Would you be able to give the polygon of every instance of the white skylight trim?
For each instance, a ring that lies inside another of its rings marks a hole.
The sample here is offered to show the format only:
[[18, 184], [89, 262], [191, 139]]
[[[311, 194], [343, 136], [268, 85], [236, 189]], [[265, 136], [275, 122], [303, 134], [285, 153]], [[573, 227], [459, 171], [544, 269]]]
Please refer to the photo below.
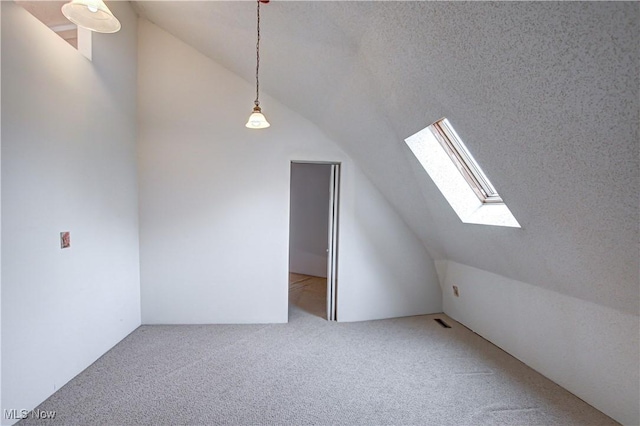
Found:
[[521, 228], [519, 224], [462, 141], [455, 132], [447, 119], [442, 119], [406, 139], [407, 144], [461, 220], [465, 223], [479, 224]]

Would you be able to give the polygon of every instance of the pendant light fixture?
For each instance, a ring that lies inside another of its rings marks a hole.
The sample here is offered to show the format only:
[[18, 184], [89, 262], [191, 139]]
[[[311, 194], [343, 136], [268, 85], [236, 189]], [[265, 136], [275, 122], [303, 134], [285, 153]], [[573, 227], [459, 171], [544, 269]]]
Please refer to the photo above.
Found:
[[95, 32], [106, 33], [115, 33], [121, 29], [121, 25], [119, 21], [113, 14], [106, 5], [103, 0], [73, 0], [62, 6], [62, 12], [66, 18], [78, 26], [88, 29]]
[[268, 0], [257, 0], [257, 32], [256, 55], [256, 98], [254, 102], [255, 105], [248, 121], [245, 126], [251, 129], [263, 129], [269, 127], [270, 125], [261, 111], [259, 104], [259, 67], [260, 57], [259, 53], [260, 39], [260, 2], [268, 3]]

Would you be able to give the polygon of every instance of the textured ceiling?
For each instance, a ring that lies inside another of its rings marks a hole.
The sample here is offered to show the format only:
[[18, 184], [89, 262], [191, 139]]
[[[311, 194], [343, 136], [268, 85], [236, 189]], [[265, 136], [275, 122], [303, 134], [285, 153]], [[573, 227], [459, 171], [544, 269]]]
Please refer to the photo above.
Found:
[[[448, 259], [638, 315], [640, 300], [639, 261], [639, 210], [640, 4], [615, 2], [525, 2], [296, 2], [274, 1], [262, 7], [261, 90], [312, 120], [351, 155], [407, 222], [436, 259]], [[450, 120], [524, 228], [502, 228], [462, 224], [402, 140], [443, 116]], [[255, 76], [255, 2], [200, 2], [146, 1], [133, 3], [140, 14], [250, 82]]]

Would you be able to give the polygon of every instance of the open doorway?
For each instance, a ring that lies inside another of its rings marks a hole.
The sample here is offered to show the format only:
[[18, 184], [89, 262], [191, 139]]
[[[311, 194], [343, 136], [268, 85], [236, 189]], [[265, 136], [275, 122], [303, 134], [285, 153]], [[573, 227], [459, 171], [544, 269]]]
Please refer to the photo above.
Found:
[[337, 255], [340, 165], [336, 163], [298, 162], [293, 161], [291, 165], [290, 196], [289, 285], [289, 296], [290, 312], [295, 309], [332, 321], [337, 320]]

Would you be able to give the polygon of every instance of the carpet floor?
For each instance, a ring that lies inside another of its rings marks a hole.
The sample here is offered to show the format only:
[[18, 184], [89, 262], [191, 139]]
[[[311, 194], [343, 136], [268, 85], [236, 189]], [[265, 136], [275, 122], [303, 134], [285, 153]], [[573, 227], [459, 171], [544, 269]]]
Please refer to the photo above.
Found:
[[[298, 290], [291, 291], [289, 324], [234, 325], [141, 326], [98, 360], [39, 406], [38, 410], [56, 410], [56, 418], [47, 420], [25, 419], [19, 424], [128, 425], [140, 424], [157, 425], [507, 425], [608, 425], [616, 422], [464, 327], [444, 315], [430, 315], [354, 323], [326, 322], [322, 306], [310, 306], [309, 300], [323, 301], [318, 288], [300, 283]], [[443, 328], [434, 318], [443, 318], [452, 328]]]

